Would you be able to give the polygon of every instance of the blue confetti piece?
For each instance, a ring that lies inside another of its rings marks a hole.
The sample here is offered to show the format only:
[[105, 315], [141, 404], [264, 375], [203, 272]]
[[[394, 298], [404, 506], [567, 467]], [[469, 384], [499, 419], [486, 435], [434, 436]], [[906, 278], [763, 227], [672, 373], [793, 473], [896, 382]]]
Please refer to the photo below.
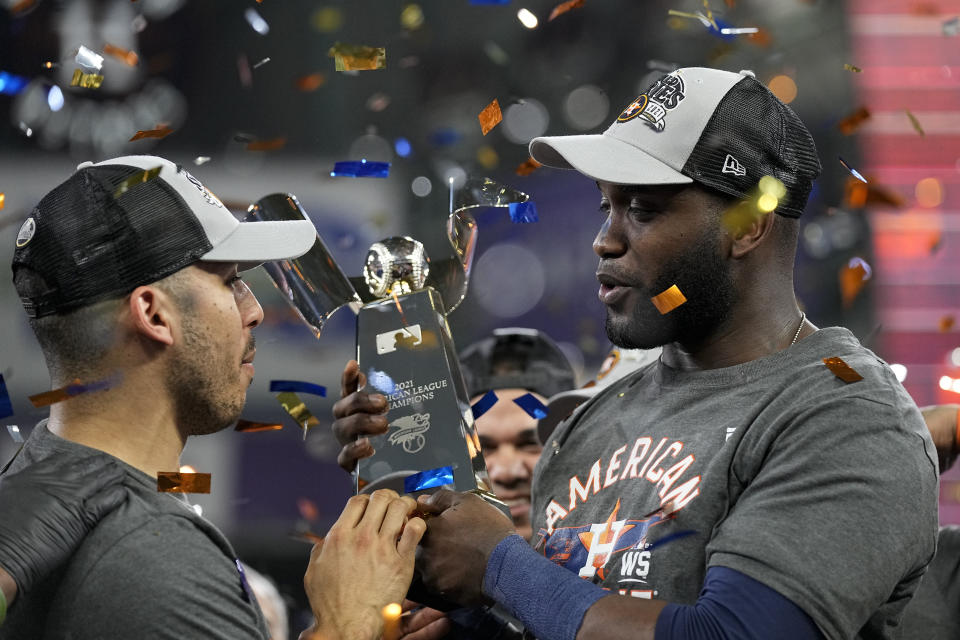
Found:
[[331, 173], [331, 177], [348, 177], [357, 178], [362, 177], [387, 178], [389, 173], [390, 162], [369, 162], [364, 159], [360, 161], [346, 161], [336, 162], [334, 169]]
[[235, 558], [235, 563], [238, 570], [245, 593], [245, 597], [249, 603], [255, 601], [255, 596], [248, 582], [244, 568], [240, 560]]
[[453, 484], [453, 466], [445, 466], [443, 467], [418, 473], [407, 477], [404, 481], [404, 487], [405, 493], [412, 493], [423, 490]]
[[430, 141], [434, 146], [441, 147], [450, 146], [458, 142], [462, 136], [457, 130], [450, 128], [442, 128], [432, 132], [430, 135]]
[[868, 181], [855, 169], [846, 162], [842, 157], [838, 156], [840, 162], [854, 177], [858, 179], [864, 183], [868, 183]]
[[271, 380], [269, 388], [270, 392], [301, 392], [319, 396], [326, 397], [327, 393], [326, 387], [321, 385], [303, 381], [287, 380]]
[[2, 374], [0, 374], [0, 418], [5, 418], [14, 414], [12, 403], [7, 390], [4, 379]]
[[722, 30], [731, 28], [731, 25], [714, 16], [714, 21], [716, 24], [716, 29], [712, 23], [708, 28], [710, 32], [724, 40], [730, 41], [736, 39], [737, 35], [728, 33], [723, 33]]
[[92, 382], [84, 384], [71, 384], [66, 386], [64, 390], [67, 395], [71, 397], [87, 393], [106, 390], [109, 389], [119, 382], [120, 378], [119, 374], [115, 374], [102, 380]]
[[683, 530], [666, 536], [650, 544], [646, 549], [651, 551], [657, 547], [681, 538], [687, 537], [696, 533], [696, 530]]
[[4, 71], [0, 71], [0, 94], [13, 95], [19, 94], [28, 85], [28, 79], [24, 77], [15, 75]]
[[475, 403], [471, 407], [474, 420], [476, 420], [488, 411], [499, 400], [493, 390], [489, 391]]
[[390, 395], [396, 392], [396, 385], [390, 376], [384, 372], [375, 370], [371, 367], [367, 374], [367, 382], [378, 392], [386, 395]]
[[527, 414], [536, 419], [542, 419], [546, 417], [548, 413], [548, 408], [531, 393], [526, 393], [512, 401], [522, 408]]
[[513, 223], [532, 223], [540, 221], [534, 201], [527, 201], [525, 202], [513, 202], [509, 203], [509, 215]]

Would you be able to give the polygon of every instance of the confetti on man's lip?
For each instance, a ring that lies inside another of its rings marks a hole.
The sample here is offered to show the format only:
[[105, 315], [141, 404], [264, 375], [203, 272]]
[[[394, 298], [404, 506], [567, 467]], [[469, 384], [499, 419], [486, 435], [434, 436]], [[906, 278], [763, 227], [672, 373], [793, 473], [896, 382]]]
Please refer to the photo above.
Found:
[[336, 162], [333, 170], [330, 175], [333, 177], [347, 177], [358, 178], [362, 177], [387, 178], [389, 173], [390, 162], [369, 162], [365, 160], [360, 161], [344, 161]]
[[239, 419], [236, 424], [235, 431], [248, 433], [283, 429], [283, 425], [279, 423], [269, 423], [250, 421], [243, 419]]
[[155, 128], [150, 130], [139, 130], [130, 140], [131, 142], [146, 138], [152, 138], [161, 139], [171, 134], [174, 130], [168, 126], [164, 125], [160, 125]]
[[482, 110], [478, 116], [482, 132], [484, 136], [502, 121], [502, 113], [497, 99], [496, 98]]
[[824, 358], [823, 362], [834, 375], [846, 383], [852, 383], [863, 379], [864, 378], [845, 362], [842, 358], [836, 357]]
[[867, 179], [862, 176], [859, 172], [848, 164], [843, 158], [838, 156], [840, 163], [856, 178], [866, 184], [868, 183]]
[[554, 7], [548, 18], [548, 22], [553, 20], [557, 17], [574, 9], [582, 7], [585, 3], [585, 0], [568, 0], [563, 2]]
[[674, 284], [663, 292], [651, 298], [651, 301], [660, 313], [664, 315], [685, 303], [687, 300], [677, 285]]
[[478, 419], [488, 411], [498, 400], [496, 393], [491, 389], [471, 406], [472, 413], [474, 420]]
[[326, 397], [327, 393], [327, 388], [321, 385], [304, 381], [290, 380], [271, 380], [269, 388], [270, 392], [293, 392], [306, 393]]
[[537, 420], [545, 418], [548, 414], [548, 407], [545, 405], [531, 393], [527, 393], [513, 400], [513, 402], [526, 412], [530, 416]]
[[157, 483], [157, 492], [185, 493], [210, 493], [211, 489], [211, 473], [206, 473], [158, 472]]

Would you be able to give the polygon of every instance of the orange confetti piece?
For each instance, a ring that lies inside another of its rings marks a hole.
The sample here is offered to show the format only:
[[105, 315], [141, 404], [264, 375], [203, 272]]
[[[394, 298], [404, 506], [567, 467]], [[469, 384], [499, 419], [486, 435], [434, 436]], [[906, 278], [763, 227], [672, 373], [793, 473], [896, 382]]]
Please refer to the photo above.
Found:
[[563, 14], [572, 10], [573, 9], [582, 7], [586, 0], [568, 0], [559, 4], [553, 8], [548, 19], [548, 22]]
[[847, 383], [856, 382], [864, 378], [851, 367], [842, 359], [838, 357], [832, 357], [830, 358], [824, 358], [823, 361], [829, 370], [838, 378]]
[[1, 192], [0, 193], [0, 210], [4, 209], [5, 203], [5, 193]]
[[303, 76], [297, 79], [296, 84], [298, 90], [305, 92], [311, 92], [316, 90], [325, 84], [326, 78], [323, 73], [319, 72]]
[[302, 518], [312, 522], [319, 519], [319, 509], [313, 501], [305, 498], [299, 498], [297, 501], [298, 509]]
[[767, 29], [759, 28], [757, 32], [746, 35], [747, 39], [751, 41], [754, 44], [761, 47], [769, 47], [772, 43], [772, 37]]
[[[942, 234], [939, 232], [934, 232], [930, 240], [930, 255], [934, 255], [941, 248], [942, 244]], [[2, 208], [2, 198], [0, 198], [0, 208]]]
[[846, 207], [853, 208], [887, 206], [895, 208], [902, 208], [905, 204], [905, 199], [895, 191], [872, 182], [867, 185], [851, 176], [846, 183], [844, 200]]
[[843, 307], [848, 309], [871, 276], [871, 271], [869, 266], [866, 262], [859, 258], [854, 258], [840, 270], [839, 278]]
[[530, 157], [516, 168], [515, 173], [519, 176], [527, 176], [543, 165], [531, 157]]
[[139, 59], [138, 54], [132, 51], [121, 48], [108, 43], [104, 45], [103, 52], [114, 57], [124, 63], [131, 67], [137, 66]]
[[206, 473], [159, 472], [157, 479], [157, 492], [190, 493], [210, 493], [211, 489], [211, 473]]
[[256, 432], [272, 430], [281, 430], [284, 425], [277, 423], [269, 423], [250, 421], [241, 419], [236, 423], [235, 431], [242, 432]]
[[28, 10], [35, 4], [36, 0], [22, 0], [10, 7], [10, 12], [15, 15], [23, 12]]
[[483, 109], [478, 116], [482, 132], [484, 136], [498, 124], [502, 121], [502, 113], [497, 99], [495, 98], [492, 102]]
[[850, 135], [856, 131], [861, 125], [871, 117], [870, 111], [865, 107], [860, 107], [848, 115], [841, 119], [837, 126], [843, 135]]
[[174, 131], [172, 128], [164, 125], [157, 125], [159, 126], [151, 130], [139, 130], [129, 141], [134, 141], [146, 138], [151, 138], [162, 139]]
[[939, 329], [941, 333], [950, 332], [953, 328], [955, 324], [955, 317], [952, 315], [946, 315], [941, 317], [939, 321]]
[[265, 140], [252, 141], [247, 144], [246, 149], [249, 151], [268, 151], [277, 150], [283, 148], [288, 140], [285, 136], [280, 138], [277, 138]]
[[683, 304], [687, 301], [684, 295], [676, 285], [672, 285], [670, 288], [655, 296], [651, 300], [654, 305], [661, 314], [665, 315]]
[[83, 383], [80, 379], [76, 379], [70, 384], [60, 388], [29, 396], [28, 398], [35, 408], [40, 408], [64, 401], [76, 396], [87, 393], [105, 390], [113, 386], [117, 380], [116, 376], [88, 383]]

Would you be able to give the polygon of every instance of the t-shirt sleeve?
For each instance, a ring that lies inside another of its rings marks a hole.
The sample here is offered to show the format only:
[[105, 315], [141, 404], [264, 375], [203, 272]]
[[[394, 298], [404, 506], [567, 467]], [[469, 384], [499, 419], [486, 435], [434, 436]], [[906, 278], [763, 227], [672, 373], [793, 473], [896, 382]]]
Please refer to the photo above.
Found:
[[161, 640], [182, 640], [186, 638], [202, 638], [210, 640], [267, 640], [267, 634], [259, 608], [252, 596], [248, 595], [234, 562], [207, 536], [186, 518], [167, 516], [156, 519], [126, 535], [94, 564], [75, 595], [60, 614], [69, 616], [73, 640], [101, 640], [105, 638], [155, 638]]
[[898, 618], [935, 551], [937, 527], [937, 471], [923, 440], [922, 419], [914, 406], [888, 404], [858, 397], [822, 401], [801, 411], [769, 442], [760, 434], [743, 442], [730, 470], [731, 484], [743, 487], [728, 515], [715, 529], [707, 548], [707, 566], [724, 566], [741, 572], [769, 586], [800, 606], [829, 638], [853, 638], [877, 611], [890, 607], [893, 620]]

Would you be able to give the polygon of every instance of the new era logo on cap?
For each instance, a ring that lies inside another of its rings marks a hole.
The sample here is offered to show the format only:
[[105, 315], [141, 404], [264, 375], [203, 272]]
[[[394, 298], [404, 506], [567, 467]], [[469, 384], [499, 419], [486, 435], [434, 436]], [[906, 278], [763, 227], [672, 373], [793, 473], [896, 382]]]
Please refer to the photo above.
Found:
[[731, 174], [737, 176], [746, 176], [746, 170], [736, 158], [729, 154], [727, 154], [722, 169], [722, 173]]

